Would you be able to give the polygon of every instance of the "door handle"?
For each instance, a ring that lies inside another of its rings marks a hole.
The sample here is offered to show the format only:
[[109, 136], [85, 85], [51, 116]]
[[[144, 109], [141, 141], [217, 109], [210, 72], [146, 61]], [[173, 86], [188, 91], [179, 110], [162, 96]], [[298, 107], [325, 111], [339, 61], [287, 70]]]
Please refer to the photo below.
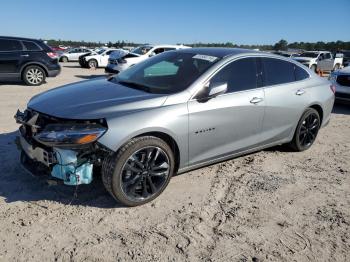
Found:
[[250, 102], [250, 103], [254, 104], [257, 104], [263, 101], [263, 98], [255, 97], [251, 99]]
[[29, 54], [22, 54], [24, 55], [20, 55], [23, 57], [29, 57]]
[[300, 95], [299, 96], [304, 94], [305, 92], [306, 91], [302, 89], [298, 89], [300, 90], [297, 90], [296, 95]]

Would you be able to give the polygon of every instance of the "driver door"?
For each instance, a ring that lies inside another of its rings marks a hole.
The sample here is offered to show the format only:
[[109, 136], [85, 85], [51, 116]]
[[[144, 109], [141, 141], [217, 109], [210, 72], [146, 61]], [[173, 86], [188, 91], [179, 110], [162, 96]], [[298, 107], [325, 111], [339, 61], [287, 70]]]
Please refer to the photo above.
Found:
[[261, 70], [255, 58], [242, 58], [227, 65], [218, 72], [209, 80], [211, 85], [218, 83], [227, 83], [227, 89], [226, 93], [207, 99], [199, 99], [198, 96], [188, 102], [189, 118], [189, 164], [194, 165], [205, 161], [209, 161], [219, 157], [247, 150], [255, 147], [262, 142], [259, 133], [261, 131], [265, 105], [264, 96], [264, 91], [261, 85]]

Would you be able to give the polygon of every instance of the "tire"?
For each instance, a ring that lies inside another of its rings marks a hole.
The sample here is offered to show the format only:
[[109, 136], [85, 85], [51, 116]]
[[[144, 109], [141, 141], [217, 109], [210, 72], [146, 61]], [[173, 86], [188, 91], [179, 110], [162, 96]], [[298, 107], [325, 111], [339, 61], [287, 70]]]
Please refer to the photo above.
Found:
[[340, 67], [340, 65], [338, 64], [336, 64], [333, 69], [333, 71], [335, 71], [339, 69]]
[[98, 63], [97, 60], [93, 59], [90, 59], [87, 64], [88, 64], [88, 68], [97, 68], [98, 67]]
[[30, 66], [27, 66], [24, 70], [22, 74], [22, 78], [26, 85], [33, 86], [38, 86], [44, 83], [46, 78], [46, 74], [45, 70], [41, 67], [39, 66], [34, 65]]
[[60, 61], [63, 62], [68, 62], [68, 57], [64, 56], [62, 57], [61, 57]]
[[316, 65], [312, 65], [310, 68], [312, 71], [317, 73], [317, 66]]
[[[118, 152], [105, 158], [102, 167], [102, 181], [107, 191], [119, 202], [126, 206], [138, 206], [150, 202], [161, 194], [167, 186], [173, 174], [175, 162], [173, 152], [167, 143], [159, 138], [151, 136], [144, 136], [135, 138], [126, 143]], [[167, 167], [164, 163], [167, 163]]]
[[306, 150], [310, 148], [316, 139], [318, 132], [320, 128], [320, 124], [321, 122], [319, 114], [316, 110], [312, 108], [308, 108], [303, 114], [300, 119], [294, 134], [293, 139], [290, 144], [289, 144], [292, 149], [298, 152]]

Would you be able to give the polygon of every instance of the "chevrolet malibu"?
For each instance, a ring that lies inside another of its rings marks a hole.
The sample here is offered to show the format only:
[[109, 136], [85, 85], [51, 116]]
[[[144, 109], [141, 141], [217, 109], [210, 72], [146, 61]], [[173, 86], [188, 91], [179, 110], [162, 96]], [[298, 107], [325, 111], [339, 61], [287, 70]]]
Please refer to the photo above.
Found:
[[80, 82], [53, 89], [32, 98], [24, 112], [18, 111], [15, 117], [20, 126], [21, 162], [26, 169], [35, 174], [45, 173], [67, 185], [89, 184], [97, 174], [96, 170], [101, 170], [103, 182], [108, 192], [118, 201], [127, 206], [136, 206], [153, 200], [163, 192], [173, 174], [184, 172], [276, 145], [287, 144], [297, 151], [307, 150], [313, 144], [320, 128], [328, 124], [334, 101], [334, 88], [328, 81], [317, 76], [311, 70], [292, 60], [271, 54], [242, 49], [198, 48], [171, 51], [155, 56], [128, 69], [113, 77]]

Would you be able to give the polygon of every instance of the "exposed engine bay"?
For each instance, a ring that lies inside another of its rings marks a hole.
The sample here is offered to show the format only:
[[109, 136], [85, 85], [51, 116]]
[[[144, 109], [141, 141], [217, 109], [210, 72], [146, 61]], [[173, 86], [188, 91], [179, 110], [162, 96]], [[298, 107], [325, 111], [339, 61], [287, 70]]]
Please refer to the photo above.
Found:
[[19, 130], [21, 134], [19, 138], [20, 146], [22, 150], [21, 157], [21, 163], [25, 169], [34, 175], [44, 174], [60, 181], [67, 185], [73, 185], [88, 184], [92, 182], [94, 167], [101, 166], [102, 159], [111, 152], [98, 143], [97, 139], [103, 135], [107, 129], [107, 125], [105, 119], [91, 120], [70, 120], [57, 118], [40, 113], [30, 109], [26, 109], [23, 113], [18, 110], [15, 116], [16, 122], [21, 124]]

